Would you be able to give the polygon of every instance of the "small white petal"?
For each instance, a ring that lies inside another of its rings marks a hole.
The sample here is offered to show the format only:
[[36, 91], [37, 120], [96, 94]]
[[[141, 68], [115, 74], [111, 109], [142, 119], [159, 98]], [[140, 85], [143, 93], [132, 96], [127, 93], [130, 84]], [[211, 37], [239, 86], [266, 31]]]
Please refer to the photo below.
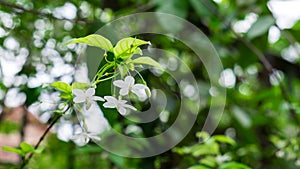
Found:
[[123, 107], [121, 106], [117, 108], [118, 112], [122, 115], [124, 115], [122, 116], [126, 115], [126, 109]]
[[127, 100], [118, 100], [118, 102], [119, 104], [124, 105], [126, 102], [127, 104]]
[[131, 109], [135, 111], [137, 110], [134, 106], [126, 104], [125, 104], [122, 106], [130, 109]]
[[73, 99], [74, 104], [75, 103], [81, 103], [85, 102], [86, 98], [85, 96], [81, 96], [79, 95], [77, 96]]
[[72, 92], [74, 95], [79, 96], [83, 96], [84, 94], [84, 92], [82, 90], [78, 89], [73, 89]]
[[93, 96], [92, 99], [96, 101], [106, 101], [101, 97], [97, 96]]
[[90, 88], [88, 89], [87, 89], [85, 93], [87, 97], [88, 96], [93, 96], [95, 93], [95, 89], [94, 88]]
[[102, 105], [106, 108], [116, 108], [116, 104], [115, 104], [111, 102], [106, 102]]
[[131, 88], [134, 89], [138, 89], [139, 90], [149, 88], [145, 85], [141, 84], [136, 84]]
[[80, 133], [75, 135], [72, 137], [72, 140], [76, 141], [76, 142], [79, 146], [83, 146], [87, 144], [90, 140], [91, 139], [87, 136], [88, 135], [84, 133]]
[[117, 87], [122, 88], [126, 85], [124, 81], [122, 80], [117, 80], [113, 82], [113, 85]]
[[109, 102], [117, 103], [117, 99], [115, 97], [111, 96], [104, 96], [104, 99], [108, 101]]
[[128, 95], [129, 92], [129, 88], [125, 87], [127, 88], [122, 88], [119, 93], [119, 94], [123, 96]]
[[124, 82], [125, 80], [125, 82], [128, 86], [132, 86], [134, 84], [135, 80], [132, 76], [126, 76]]
[[80, 134], [75, 134], [77, 135], [73, 135], [71, 138], [72, 140], [76, 140], [82, 138], [82, 135]]

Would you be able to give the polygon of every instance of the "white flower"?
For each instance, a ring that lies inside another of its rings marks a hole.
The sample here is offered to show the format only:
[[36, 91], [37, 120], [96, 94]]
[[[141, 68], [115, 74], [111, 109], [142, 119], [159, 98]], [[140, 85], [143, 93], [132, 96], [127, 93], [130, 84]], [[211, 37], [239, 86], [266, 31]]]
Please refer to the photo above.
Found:
[[95, 92], [95, 89], [93, 88], [89, 88], [84, 92], [83, 90], [77, 89], [73, 89], [73, 91], [72, 91], [75, 96], [73, 100], [75, 104], [76, 103], [84, 103], [86, 106], [87, 111], [91, 106], [93, 101], [105, 101], [102, 97], [96, 96], [94, 96]]
[[103, 104], [103, 106], [106, 108], [116, 108], [118, 112], [122, 115], [126, 115], [126, 108], [127, 108], [131, 109], [135, 111], [138, 110], [134, 107], [128, 104], [126, 104], [127, 101], [126, 100], [116, 99], [115, 97], [111, 96], [105, 96], [104, 99], [108, 101]]
[[90, 140], [91, 139], [95, 141], [100, 141], [101, 139], [97, 134], [93, 133], [81, 132], [82, 133], [78, 133], [73, 136], [72, 137], [71, 139], [75, 141], [79, 146], [83, 146], [87, 144]]
[[132, 76], [126, 76], [124, 80], [117, 80], [112, 83], [117, 87], [121, 88], [119, 93], [123, 96], [128, 95], [130, 91], [131, 91], [137, 95], [138, 96], [144, 95], [145, 91], [146, 90], [150, 91], [148, 87], [146, 85], [140, 84], [134, 84], [135, 80]]

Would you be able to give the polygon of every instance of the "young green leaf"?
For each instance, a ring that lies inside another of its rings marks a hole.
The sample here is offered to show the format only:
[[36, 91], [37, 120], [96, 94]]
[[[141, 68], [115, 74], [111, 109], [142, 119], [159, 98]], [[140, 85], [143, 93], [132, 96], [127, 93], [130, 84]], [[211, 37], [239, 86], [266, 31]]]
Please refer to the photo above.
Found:
[[200, 163], [206, 166], [208, 166], [212, 168], [215, 168], [217, 165], [217, 161], [215, 157], [216, 156], [206, 156], [207, 157], [203, 157], [201, 160], [200, 158]]
[[152, 58], [145, 56], [141, 57], [139, 57], [129, 62], [132, 62], [130, 63], [140, 64], [144, 64], [152, 66], [161, 69], [159, 70], [164, 70], [159, 63], [152, 59]]
[[50, 85], [50, 86], [60, 91], [67, 93], [71, 93], [72, 91], [72, 87], [68, 84], [64, 82], [58, 81], [59, 82], [55, 82], [51, 84]]
[[85, 37], [69, 40], [65, 45], [73, 44], [78, 43], [83, 43], [88, 45], [91, 46], [97, 47], [103, 49], [103, 50], [113, 52], [113, 47], [110, 41], [104, 37], [100, 35], [96, 34], [92, 34]]
[[72, 89], [85, 89], [91, 87], [91, 85], [87, 83], [78, 82], [74, 82], [73, 84], [72, 82]]
[[197, 132], [196, 135], [196, 137], [203, 140], [204, 141], [208, 140], [210, 137], [210, 135], [206, 132]]
[[35, 150], [34, 149], [34, 153], [41, 154], [43, 152], [44, 148], [39, 148]]
[[25, 155], [23, 151], [20, 149], [15, 148], [11, 147], [4, 146], [3, 145], [2, 150], [8, 152], [12, 152], [20, 155], [23, 156]]
[[196, 166], [192, 166], [187, 169], [212, 169], [209, 167], [207, 167], [203, 165], [194, 165]]
[[68, 100], [71, 100], [73, 98], [72, 93], [61, 93], [60, 96], [60, 98]]
[[209, 144], [201, 144], [194, 147], [193, 147], [192, 151], [192, 155], [196, 157], [198, 157], [202, 155], [216, 155], [220, 154], [220, 152], [219, 145], [215, 142], [213, 142]]
[[22, 142], [20, 145], [21, 150], [25, 153], [25, 154], [34, 152], [34, 147], [29, 144], [25, 142]]
[[243, 164], [235, 162], [230, 162], [223, 164], [218, 168], [221, 169], [251, 169], [251, 168]]
[[141, 49], [142, 48], [137, 47], [133, 53], [134, 54], [143, 55], [143, 53]]
[[131, 54], [136, 53], [136, 52], [140, 53], [140, 51], [136, 51], [136, 48], [139, 46], [147, 44], [152, 44], [149, 42], [134, 38], [129, 37], [131, 38], [126, 38], [122, 39], [118, 42], [114, 48], [114, 53], [115, 57], [120, 57], [125, 58]]
[[237, 143], [231, 138], [223, 135], [217, 135], [213, 136], [213, 138], [214, 139], [219, 142], [224, 143], [225, 143], [229, 144], [233, 146]]

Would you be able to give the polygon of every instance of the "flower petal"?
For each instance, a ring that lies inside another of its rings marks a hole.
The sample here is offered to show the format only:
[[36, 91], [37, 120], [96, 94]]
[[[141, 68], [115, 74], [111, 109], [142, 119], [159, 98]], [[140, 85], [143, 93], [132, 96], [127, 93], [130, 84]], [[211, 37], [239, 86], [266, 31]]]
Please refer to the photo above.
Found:
[[145, 85], [141, 84], [136, 84], [131, 88], [134, 89], [138, 89], [139, 90], [149, 88]]
[[97, 96], [93, 96], [92, 99], [96, 101], [106, 101], [101, 97]]
[[126, 101], [128, 100], [123, 100], [119, 99], [118, 102], [119, 104], [123, 105], [128, 102]]
[[122, 115], [124, 115], [122, 116], [126, 115], [126, 109], [123, 107], [121, 106], [117, 108], [118, 112]]
[[74, 104], [75, 103], [81, 103], [85, 102], [86, 98], [85, 96], [79, 95], [77, 96], [73, 99]]
[[104, 96], [104, 99], [108, 101], [109, 102], [115, 103], [116, 104], [118, 100], [114, 97], [112, 96]]
[[78, 89], [73, 89], [72, 92], [74, 95], [79, 96], [83, 96], [84, 94], [84, 92], [82, 90]]
[[87, 135], [86, 133], [79, 133], [75, 135], [71, 138], [71, 139], [75, 141], [76, 139], [76, 143], [80, 146], [83, 146], [87, 144], [90, 140], [90, 139]]
[[124, 104], [123, 107], [125, 107], [131, 109], [135, 111], [138, 110], [133, 106], [128, 104]]
[[125, 80], [125, 83], [129, 86], [130, 86], [134, 85], [135, 79], [131, 76], [126, 76], [124, 82]]
[[113, 82], [113, 85], [117, 87], [122, 88], [126, 86], [125, 82], [122, 80], [117, 80]]
[[95, 93], [95, 89], [93, 88], [88, 88], [85, 93], [87, 97], [88, 96], [93, 96]]
[[106, 108], [116, 108], [116, 104], [115, 104], [112, 102], [106, 102], [102, 105]]
[[119, 92], [119, 94], [123, 96], [128, 95], [129, 91], [129, 88], [127, 86], [126, 88], [122, 88]]

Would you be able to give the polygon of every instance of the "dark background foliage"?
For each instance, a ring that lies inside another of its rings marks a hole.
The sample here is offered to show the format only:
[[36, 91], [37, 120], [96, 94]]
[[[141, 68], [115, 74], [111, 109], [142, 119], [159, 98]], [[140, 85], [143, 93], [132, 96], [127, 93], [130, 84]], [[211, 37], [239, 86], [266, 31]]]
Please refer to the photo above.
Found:
[[[64, 48], [60, 46], [69, 39], [88, 35], [93, 33], [105, 24], [116, 18], [129, 14], [152, 11], [170, 13], [183, 18], [194, 24], [205, 33], [217, 50], [227, 75], [233, 78], [232, 83], [227, 84], [227, 96], [226, 105], [221, 122], [214, 134], [227, 135], [236, 141], [236, 145], [232, 146], [220, 144], [221, 154], [230, 156], [232, 160], [254, 168], [260, 168], [264, 169], [299, 168], [300, 163], [299, 114], [300, 83], [299, 78], [299, 38], [300, 22], [296, 21], [293, 25], [286, 27], [278, 26], [278, 20], [272, 12], [270, 2], [265, 0], [234, 1], [230, 0], [225, 0], [218, 2], [207, 0], [93, 0], [86, 1], [82, 0], [58, 1], [46, 0], [41, 1], [29, 0], [0, 0], [0, 112], [0, 133], [21, 133], [21, 139], [26, 138], [23, 128], [27, 122], [11, 122], [5, 118], [14, 111], [15, 107], [24, 108], [23, 115], [29, 113], [44, 94], [41, 85], [58, 80], [62, 80], [71, 83], [74, 78], [74, 65], [80, 52], [77, 48]], [[133, 159], [120, 157], [106, 152], [92, 143], [84, 147], [77, 147], [74, 143], [62, 141], [52, 134], [44, 144], [45, 149], [43, 153], [35, 156], [30, 164], [32, 168], [102, 168], [186, 168], [200, 164], [199, 160], [211, 155], [205, 153], [201, 156], [179, 153], [171, 150], [158, 156], [142, 159]], [[196, 123], [190, 132], [176, 148], [197, 145], [196, 133], [200, 131], [209, 108], [210, 84], [202, 63], [196, 59], [188, 48], [179, 42], [163, 36], [143, 35], [142, 39], [149, 40], [156, 47], [174, 52], [190, 67], [202, 88], [204, 104], [201, 109]], [[165, 130], [172, 122], [162, 125], [156, 121], [142, 127], [146, 135], [152, 135], [157, 131]], [[120, 124], [119, 116], [107, 113], [106, 115], [113, 127], [121, 129], [129, 122], [124, 121]], [[162, 77], [159, 81], [153, 80], [148, 71], [143, 74], [152, 86], [159, 86], [167, 84], [168, 77]], [[0, 168], [18, 165], [7, 161], [1, 161]], [[63, 13], [58, 12], [63, 6], [75, 9], [75, 13], [67, 10]], [[175, 112], [178, 107], [174, 96], [170, 96]], [[41, 122], [46, 123], [51, 121], [53, 117], [49, 116]], [[163, 87], [175, 90], [176, 86], [170, 84]], [[39, 109], [37, 116], [43, 116], [44, 109]], [[278, 35], [277, 39], [271, 40], [275, 31]], [[170, 119], [176, 118], [176, 113], [171, 113]], [[25, 133], [29, 137], [33, 133]]]

